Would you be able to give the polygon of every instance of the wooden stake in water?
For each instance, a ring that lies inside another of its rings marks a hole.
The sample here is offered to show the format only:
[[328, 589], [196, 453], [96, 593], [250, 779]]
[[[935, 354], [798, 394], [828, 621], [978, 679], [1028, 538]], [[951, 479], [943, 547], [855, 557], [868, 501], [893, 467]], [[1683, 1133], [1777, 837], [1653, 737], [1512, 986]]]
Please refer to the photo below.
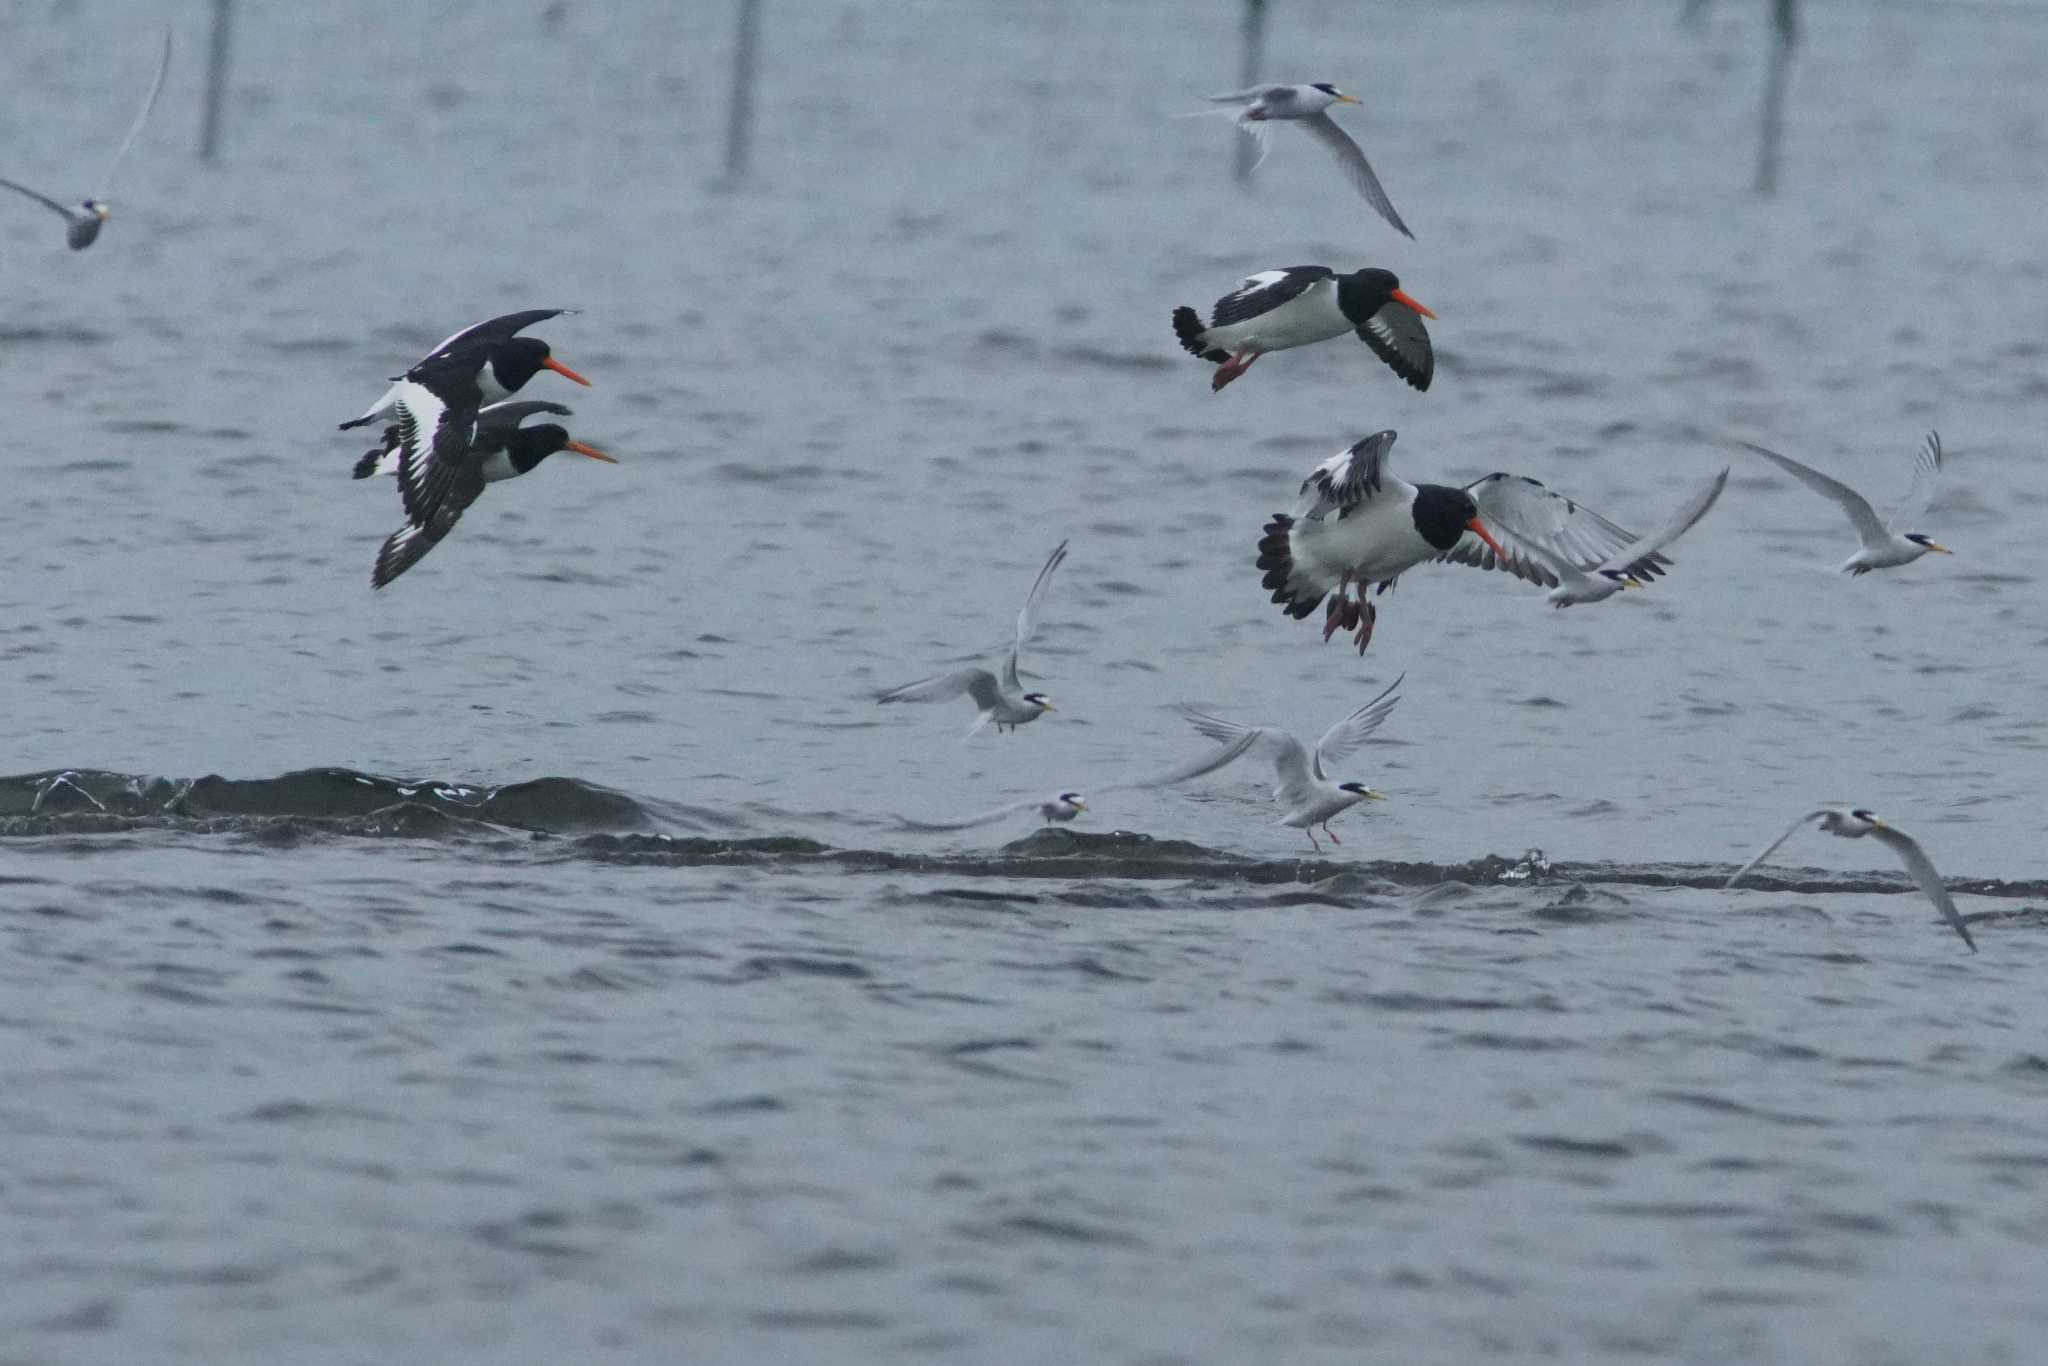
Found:
[[226, 80], [232, 25], [232, 0], [212, 0], [213, 19], [208, 70], [204, 101], [200, 154], [204, 160], [213, 160], [217, 153], [221, 127], [221, 110]]
[[737, 185], [746, 174], [750, 157], [754, 99], [761, 16], [761, 0], [739, 0], [733, 55], [724, 179], [727, 185]]
[[1758, 195], [1769, 196], [1776, 192], [1783, 134], [1783, 109], [1792, 57], [1799, 35], [1797, 0], [1774, 0], [1772, 47], [1767, 70], [1760, 126], [1760, 137], [1755, 188]]
[[[1258, 83], [1264, 63], [1266, 0], [1245, 0], [1245, 10], [1241, 27], [1242, 49], [1239, 88], [1244, 89]], [[1240, 184], [1248, 182], [1255, 162], [1258, 148], [1254, 140], [1246, 135], [1234, 139], [1234, 175]]]

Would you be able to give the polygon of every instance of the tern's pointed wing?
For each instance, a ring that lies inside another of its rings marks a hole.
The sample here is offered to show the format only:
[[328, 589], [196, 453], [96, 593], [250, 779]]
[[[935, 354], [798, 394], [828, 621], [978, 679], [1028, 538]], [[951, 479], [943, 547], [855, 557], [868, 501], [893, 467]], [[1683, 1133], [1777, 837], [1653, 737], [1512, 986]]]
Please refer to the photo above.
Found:
[[983, 712], [991, 710], [1000, 702], [1000, 694], [995, 676], [985, 668], [967, 668], [917, 681], [879, 694], [876, 699], [878, 703], [923, 702], [945, 701], [963, 695], [970, 695]]
[[1818, 808], [1799, 817], [1787, 827], [1784, 833], [1759, 852], [1724, 883], [1724, 889], [1732, 889], [1738, 881], [1767, 859], [1806, 824], [1828, 814], [1831, 808]]
[[897, 818], [905, 828], [926, 831], [955, 831], [996, 823], [1028, 810], [1044, 805], [1046, 798], [1033, 797], [1024, 799], [973, 815], [950, 820], [928, 821], [902, 816]]
[[104, 198], [114, 172], [144, 127], [161, 92], [172, 57], [172, 31], [167, 25], [160, 61], [142, 105], [135, 119], [106, 169], [92, 197], [96, 201]]
[[1900, 533], [1915, 530], [1932, 499], [1942, 463], [1942, 447], [1938, 433], [1931, 430], [1916, 457], [1913, 475], [1906, 496], [1887, 524], [1887, 532]]
[[1272, 142], [1272, 123], [1263, 119], [1253, 119], [1240, 115], [1236, 124], [1237, 128], [1252, 140], [1259, 151], [1249, 169], [1256, 172], [1270, 153]]
[[1412, 240], [1414, 236], [1391, 203], [1361, 148], [1325, 111], [1296, 120], [1328, 148], [1336, 158], [1354, 188], [1391, 226]]
[[1738, 445], [1769, 460], [1823, 496], [1838, 504], [1850, 519], [1860, 539], [1866, 546], [1886, 545], [1890, 537], [1868, 500], [1855, 490], [1797, 461], [1747, 441], [1737, 441]]
[[1378, 728], [1400, 699], [1393, 695], [1405, 677], [1405, 673], [1375, 698], [1329, 728], [1318, 741], [1313, 756], [1313, 771], [1316, 777], [1327, 778], [1325, 761], [1337, 761], [1352, 753]]
[[1599, 566], [1600, 570], [1618, 570], [1646, 556], [1664, 549], [1698, 522], [1715, 503], [1724, 489], [1731, 470], [1725, 467], [1717, 475], [1707, 480], [1657, 530], [1625, 547]]
[[76, 216], [77, 211], [21, 184], [4, 178], [0, 178], [0, 185], [13, 190], [44, 205], [69, 221]]
[[1207, 97], [1211, 103], [1238, 105], [1247, 105], [1257, 103], [1278, 86], [1270, 84], [1259, 84], [1242, 90], [1213, 95]]
[[[1562, 557], [1581, 570], [1591, 570], [1610, 560], [1637, 539], [1633, 534], [1531, 478], [1497, 472], [1466, 486], [1483, 522], [1501, 543], [1506, 554], [1504, 560], [1469, 531], [1438, 559], [1488, 569], [1499, 569], [1545, 587], [1557, 587], [1558, 578], [1532, 546]], [[1669, 560], [1652, 553], [1633, 560], [1624, 567], [1639, 580], [1661, 576]]]
[[1218, 749], [1167, 771], [1145, 778], [1106, 785], [1092, 790], [1104, 794], [1117, 791], [1153, 789], [1176, 785], [1213, 772], [1233, 762], [1260, 740], [1257, 728], [1251, 728]]
[[1230, 747], [1248, 738], [1267, 750], [1274, 761], [1279, 782], [1275, 790], [1276, 799], [1292, 800], [1295, 794], [1306, 792], [1312, 787], [1310, 756], [1299, 740], [1290, 733], [1275, 727], [1252, 727], [1220, 718], [1183, 706], [1182, 715], [1200, 732]]
[[1891, 848], [1899, 857], [1908, 872], [1947, 922], [1975, 953], [1976, 946], [1937, 871], [1918, 843], [1903, 831], [1884, 823], [1875, 823], [1868, 835]]
[[1033, 633], [1053, 575], [1066, 556], [1069, 542], [1064, 539], [1054, 550], [1040, 571], [1017, 617], [1014, 643], [1006, 656], [1003, 679], [1004, 685], [1013, 691], [1022, 691], [1022, 685], [1018, 675], [1018, 657], [1022, 648]]

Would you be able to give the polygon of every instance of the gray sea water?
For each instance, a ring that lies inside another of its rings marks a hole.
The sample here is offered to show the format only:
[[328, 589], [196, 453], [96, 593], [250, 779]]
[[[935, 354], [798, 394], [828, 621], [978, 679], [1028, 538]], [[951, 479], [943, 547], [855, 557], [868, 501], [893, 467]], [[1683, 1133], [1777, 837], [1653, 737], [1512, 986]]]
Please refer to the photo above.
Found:
[[[1808, 4], [1779, 198], [1749, 196], [1764, 6], [1725, 0], [1694, 30], [1667, 3], [1274, 3], [1269, 70], [1361, 93], [1346, 114], [1419, 241], [1388, 231], [1293, 131], [1240, 193], [1223, 120], [1171, 118], [1235, 82], [1235, 5], [769, 0], [754, 178], [719, 189], [729, 10], [716, 2], [241, 7], [222, 159], [194, 160], [205, 6], [177, 7], [178, 65], [91, 251], [27, 201], [0, 203], [4, 746], [0, 817], [0, 1360], [274, 1362], [2036, 1362], [2048, 1324], [2048, 965], [2043, 646], [2048, 7], [2028, 3]], [[1315, 461], [1385, 426], [1411, 479], [1526, 472], [1637, 528], [1731, 460], [1730, 489], [1654, 589], [1560, 614], [1525, 584], [1445, 566], [1404, 578], [1364, 659], [1268, 604], [1251, 563], [1259, 530]], [[522, 306], [581, 309], [536, 330], [595, 387], [534, 381], [618, 467], [562, 458], [484, 498], [443, 546], [384, 593], [367, 580], [398, 499], [347, 474], [364, 442], [333, 430], [446, 331]], [[87, 193], [147, 77], [161, 6], [37, 1], [0, 8], [0, 172], [69, 199]], [[1074, 827], [916, 834], [895, 818], [933, 818], [1159, 770], [1198, 751], [1177, 701], [1314, 735], [1405, 671], [1404, 700], [1350, 774], [1386, 791], [1318, 855], [1274, 817], [1252, 766], [1177, 791], [1104, 794]], [[1167, 324], [1256, 268], [1382, 264], [1439, 314], [1437, 384], [1418, 395], [1344, 343], [1271, 357], [1219, 396]], [[1852, 581], [1836, 511], [1724, 443], [1746, 435], [1896, 499], [1930, 427], [1951, 456], [1927, 529], [1957, 554]], [[961, 740], [967, 706], [876, 709], [873, 691], [997, 649], [1035, 569], [1061, 537], [1073, 543], [1025, 666], [1061, 709], [1017, 734]], [[1878, 847], [1806, 835], [1744, 892], [1718, 882], [1796, 813], [1832, 799], [1873, 806], [1918, 835], [1955, 886], [1983, 951], [1966, 953]]]

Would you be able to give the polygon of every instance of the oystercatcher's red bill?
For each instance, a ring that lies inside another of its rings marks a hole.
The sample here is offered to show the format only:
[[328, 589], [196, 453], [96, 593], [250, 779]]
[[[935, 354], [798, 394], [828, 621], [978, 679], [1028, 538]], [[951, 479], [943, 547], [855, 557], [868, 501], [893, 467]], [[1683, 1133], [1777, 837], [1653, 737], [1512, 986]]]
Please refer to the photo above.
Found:
[[588, 457], [608, 463], [619, 463], [615, 457], [575, 440], [569, 440], [564, 448]]
[[551, 370], [584, 387], [591, 387], [589, 381], [552, 357], [542, 361], [543, 367]]
[[1390, 291], [1388, 298], [1403, 304], [1425, 317], [1436, 320], [1438, 315], [1398, 287]]

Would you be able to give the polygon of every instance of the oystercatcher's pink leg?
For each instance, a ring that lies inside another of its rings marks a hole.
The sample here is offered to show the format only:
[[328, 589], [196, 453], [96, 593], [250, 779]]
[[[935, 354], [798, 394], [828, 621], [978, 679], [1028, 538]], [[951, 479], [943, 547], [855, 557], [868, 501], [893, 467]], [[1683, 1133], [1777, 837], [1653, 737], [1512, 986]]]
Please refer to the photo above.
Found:
[[1224, 387], [1244, 373], [1257, 358], [1260, 353], [1249, 351], [1240, 351], [1219, 366], [1212, 378], [1212, 392], [1220, 391]]
[[1366, 650], [1372, 636], [1377, 614], [1376, 608], [1369, 602], [1360, 602], [1363, 611], [1361, 623], [1358, 627], [1356, 637], [1358, 653], [1362, 656]]

